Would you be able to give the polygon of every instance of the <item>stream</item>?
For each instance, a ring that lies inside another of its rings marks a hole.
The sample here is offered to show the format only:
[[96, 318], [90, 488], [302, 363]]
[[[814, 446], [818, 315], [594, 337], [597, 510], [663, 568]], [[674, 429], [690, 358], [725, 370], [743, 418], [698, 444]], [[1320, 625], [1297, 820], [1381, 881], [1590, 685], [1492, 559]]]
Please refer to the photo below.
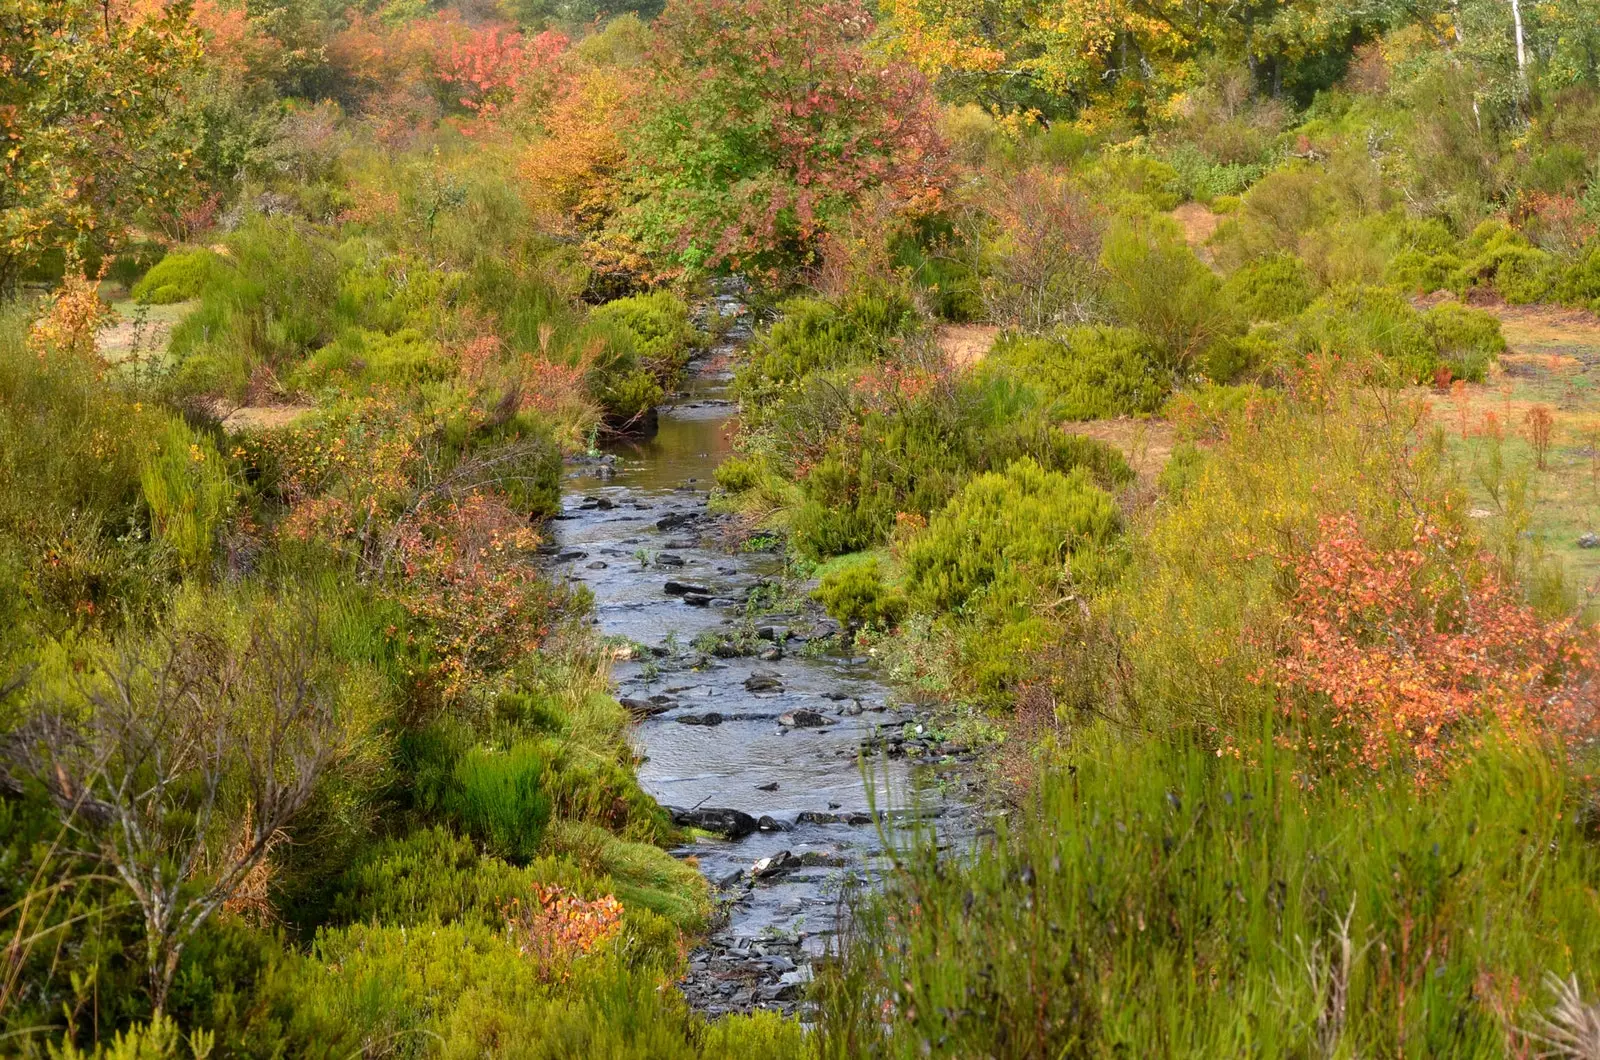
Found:
[[[807, 601], [775, 614], [762, 609], [785, 569], [780, 547], [740, 548], [728, 523], [707, 510], [713, 470], [731, 451], [737, 409], [729, 397], [731, 358], [751, 333], [746, 313], [717, 345], [691, 364], [685, 389], [660, 410], [653, 434], [610, 442], [603, 455], [568, 468], [561, 514], [555, 517], [554, 573], [591, 589], [598, 632], [639, 646], [613, 668], [614, 692], [634, 714], [639, 781], [680, 823], [715, 832], [673, 852], [696, 860], [718, 899], [712, 931], [691, 957], [682, 988], [692, 1005], [712, 1016], [761, 1008], [796, 1012], [814, 960], [829, 951], [849, 887], [870, 885], [884, 865], [881, 823], [887, 831], [910, 826], [910, 804], [921, 818], [938, 817], [941, 842], [972, 801], [965, 790], [966, 749], [938, 741], [913, 708], [897, 702], [871, 658], [852, 653], [838, 626]], [[716, 299], [723, 317], [745, 313], [736, 290], [727, 287]]]

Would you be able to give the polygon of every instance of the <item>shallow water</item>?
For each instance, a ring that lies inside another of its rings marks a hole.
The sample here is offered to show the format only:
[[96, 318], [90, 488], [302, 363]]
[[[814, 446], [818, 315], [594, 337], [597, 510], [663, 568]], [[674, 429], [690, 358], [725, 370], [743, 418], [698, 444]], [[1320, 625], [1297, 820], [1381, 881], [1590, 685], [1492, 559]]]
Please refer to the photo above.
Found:
[[[837, 926], [842, 886], [870, 880], [881, 865], [882, 837], [869, 811], [914, 800], [920, 816], [943, 814], [946, 785], [933, 783], [938, 767], [911, 764], [912, 756], [941, 757], [918, 745], [915, 714], [895, 704], [871, 661], [841, 648], [833, 625], [808, 608], [803, 614], [752, 615], [745, 597], [782, 571], [778, 555], [728, 549], [722, 524], [705, 510], [714, 468], [731, 451], [736, 409], [728, 398], [726, 362], [749, 331], [737, 326], [723, 345], [697, 363], [685, 392], [661, 412], [654, 436], [613, 443], [605, 460], [570, 468], [557, 533], [556, 572], [591, 588], [599, 632], [638, 644], [640, 657], [614, 666], [615, 693], [629, 701], [657, 700], [634, 730], [640, 783], [664, 806], [685, 810], [726, 807], [763, 819], [764, 828], [737, 840], [705, 838], [675, 853], [692, 856], [721, 896], [725, 918], [695, 955], [684, 988], [693, 1003], [713, 1013], [763, 1007], [793, 1010], [812, 957], [823, 954]], [[910, 736], [909, 755], [879, 756], [863, 771], [862, 742]], [[791, 868], [756, 880], [750, 874], [757, 861], [787, 852]], [[786, 726], [779, 719], [796, 710], [819, 713], [826, 723], [815, 727]], [[766, 658], [734, 653], [729, 638], [766, 654]], [[705, 593], [668, 592], [669, 580]]]

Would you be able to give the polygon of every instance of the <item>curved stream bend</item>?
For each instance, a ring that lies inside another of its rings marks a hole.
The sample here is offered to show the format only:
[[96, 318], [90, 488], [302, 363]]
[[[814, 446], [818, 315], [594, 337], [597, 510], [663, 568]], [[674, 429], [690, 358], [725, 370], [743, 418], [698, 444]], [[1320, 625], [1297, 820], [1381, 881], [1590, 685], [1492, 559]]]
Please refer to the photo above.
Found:
[[[641, 657], [615, 666], [616, 692], [641, 718], [635, 729], [641, 785], [682, 822], [732, 833], [727, 839], [703, 839], [674, 853], [695, 857], [721, 899], [718, 927], [694, 955], [683, 987], [692, 1004], [712, 1014], [762, 1007], [793, 1011], [814, 958], [824, 952], [837, 924], [841, 884], [871, 878], [882, 850], [857, 757], [864, 743], [889, 749], [872, 768], [879, 807], [917, 787], [921, 814], [943, 814], [945, 784], [931, 791], [913, 760], [963, 759], [965, 750], [922, 738], [915, 717], [888, 704], [888, 691], [867, 659], [849, 656], [836, 646], [837, 626], [814, 613], [748, 617], [750, 593], [781, 573], [781, 558], [769, 552], [729, 552], [706, 505], [714, 468], [728, 452], [734, 406], [727, 398], [729, 356], [749, 333], [745, 326], [695, 366], [687, 391], [661, 413], [654, 437], [617, 443], [606, 457], [571, 471], [558, 524], [557, 571], [592, 589], [599, 631], [643, 646]], [[732, 296], [723, 298], [723, 311], [742, 309]]]

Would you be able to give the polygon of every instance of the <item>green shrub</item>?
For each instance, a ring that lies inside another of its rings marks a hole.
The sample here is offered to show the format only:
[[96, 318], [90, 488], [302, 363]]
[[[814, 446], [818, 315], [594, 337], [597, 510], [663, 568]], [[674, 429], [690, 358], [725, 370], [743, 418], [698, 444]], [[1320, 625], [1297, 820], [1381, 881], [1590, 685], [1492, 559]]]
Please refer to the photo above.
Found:
[[1424, 294], [1451, 287], [1462, 267], [1462, 258], [1451, 252], [1431, 253], [1415, 248], [1408, 248], [1397, 253], [1386, 266], [1383, 278], [1385, 283], [1399, 288], [1409, 293]]
[[207, 249], [170, 252], [132, 287], [131, 294], [135, 301], [147, 304], [164, 305], [197, 298], [213, 277], [228, 267], [216, 253]]
[[591, 310], [589, 320], [623, 329], [630, 335], [635, 353], [660, 381], [668, 382], [687, 362], [689, 348], [696, 335], [688, 317], [688, 308], [681, 298], [670, 292], [662, 291], [618, 299]]
[[752, 412], [807, 375], [877, 359], [888, 339], [906, 332], [915, 324], [914, 307], [901, 292], [859, 292], [839, 304], [800, 297], [783, 303], [779, 320], [752, 340], [746, 360], [737, 373], [735, 390], [741, 401]]
[[1183, 178], [1172, 165], [1148, 155], [1125, 153], [1113, 155], [1102, 160], [1090, 177], [1092, 183], [1105, 190], [1124, 197], [1138, 199], [1151, 210], [1162, 212], [1173, 210], [1183, 201], [1185, 193]]
[[1550, 295], [1557, 281], [1555, 259], [1548, 253], [1532, 246], [1522, 235], [1503, 222], [1487, 220], [1473, 232], [1463, 247], [1465, 262], [1453, 277], [1456, 293], [1463, 295], [1472, 287], [1491, 287], [1511, 304], [1526, 304], [1542, 301]]
[[1221, 287], [1221, 300], [1248, 322], [1277, 322], [1296, 316], [1310, 304], [1314, 297], [1313, 280], [1308, 269], [1298, 257], [1288, 254], [1278, 254], [1250, 262], [1230, 275]]
[[1450, 367], [1453, 377], [1481, 383], [1494, 356], [1507, 349], [1498, 318], [1488, 313], [1446, 301], [1426, 311], [1422, 317], [1423, 326], [1430, 337], [1440, 358]]
[[152, 528], [152, 539], [173, 550], [184, 570], [200, 571], [208, 564], [215, 547], [217, 532], [232, 506], [234, 494], [226, 462], [207, 437], [196, 435], [180, 417], [170, 416], [160, 436], [154, 453], [143, 462], [139, 477]]
[[1591, 158], [1581, 146], [1569, 143], [1553, 143], [1535, 155], [1519, 175], [1522, 187], [1552, 195], [1570, 194], [1582, 188], [1588, 180]]
[[1402, 295], [1391, 288], [1347, 286], [1334, 289], [1317, 300], [1292, 324], [1292, 341], [1301, 355], [1328, 354], [1346, 358], [1379, 357], [1401, 381], [1422, 383], [1432, 381], [1439, 362], [1438, 352], [1419, 314]]
[[719, 488], [730, 494], [740, 494], [754, 488], [762, 480], [763, 472], [758, 459], [739, 456], [729, 456], [714, 470], [714, 478]]
[[410, 327], [390, 335], [358, 327], [342, 331], [336, 340], [313, 354], [290, 376], [291, 385], [305, 389], [316, 389], [332, 385], [346, 390], [388, 387], [404, 391], [422, 384], [447, 379], [454, 371], [454, 367], [435, 343]]
[[[944, 505], [973, 473], [999, 468], [1026, 455], [1055, 471], [1084, 466], [1096, 480], [1114, 486], [1133, 477], [1122, 455], [1101, 443], [1067, 434], [1052, 422], [1041, 419], [1025, 400], [1017, 408], [994, 397], [1008, 380], [990, 374], [974, 378], [948, 394], [936, 390], [891, 411], [869, 411], [856, 420], [855, 429], [842, 423], [822, 458], [799, 481], [803, 500], [791, 523], [791, 542], [800, 554], [814, 559], [869, 549], [886, 542], [900, 512], [928, 515]], [[781, 436], [789, 411], [772, 428]]]
[[1245, 335], [1224, 338], [1212, 344], [1200, 359], [1198, 367], [1209, 382], [1220, 384], [1228, 384], [1251, 378], [1258, 378], [1267, 373], [1282, 357], [1284, 339], [1282, 329], [1274, 324], [1253, 326]]
[[878, 558], [873, 557], [862, 562], [845, 564], [826, 573], [812, 595], [834, 619], [851, 628], [869, 627], [893, 628], [905, 614], [907, 602], [904, 594], [885, 585]]
[[905, 548], [906, 586], [913, 604], [924, 611], [947, 612], [963, 607], [979, 592], [998, 597], [1020, 595], [1033, 585], [1050, 586], [1068, 570], [1078, 580], [1096, 581], [1104, 561], [1103, 550], [1119, 529], [1119, 520], [1113, 501], [1081, 468], [1066, 474], [1046, 469], [1029, 457], [1012, 462], [1001, 472], [988, 472], [974, 477]]
[[1002, 335], [983, 362], [983, 372], [1005, 371], [1021, 384], [1041, 392], [1051, 417], [1076, 421], [1153, 413], [1160, 407], [1173, 387], [1171, 373], [1159, 365], [1157, 353], [1139, 333], [1127, 329], [1085, 327], [1070, 329], [1057, 338], [1034, 338], [1011, 334]]
[[456, 763], [454, 773], [455, 785], [446, 806], [463, 827], [496, 855], [514, 863], [525, 864], [535, 856], [552, 813], [552, 799], [545, 787], [548, 755], [544, 745], [524, 741], [503, 752], [478, 747], [471, 750]]
[[1600, 312], [1600, 241], [1592, 241], [1575, 260], [1562, 271], [1555, 295], [1562, 303], [1586, 307]]
[[1153, 345], [1161, 368], [1182, 375], [1214, 340], [1239, 330], [1229, 307], [1220, 298], [1220, 283], [1211, 270], [1194, 255], [1171, 218], [1122, 215], [1108, 230], [1102, 248], [1101, 263], [1108, 275], [1107, 294], [1119, 322], [1142, 333]]

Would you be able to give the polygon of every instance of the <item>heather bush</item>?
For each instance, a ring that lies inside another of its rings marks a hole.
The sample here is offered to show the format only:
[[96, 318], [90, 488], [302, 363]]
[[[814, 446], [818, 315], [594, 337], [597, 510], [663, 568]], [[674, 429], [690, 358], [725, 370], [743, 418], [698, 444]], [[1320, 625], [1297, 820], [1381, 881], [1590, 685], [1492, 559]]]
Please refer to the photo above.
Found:
[[328, 386], [343, 392], [365, 392], [380, 388], [391, 388], [405, 393], [424, 384], [442, 381], [455, 372], [437, 344], [412, 327], [389, 334], [357, 328], [343, 330], [334, 341], [313, 353], [288, 376], [289, 386], [312, 391]]
[[824, 574], [812, 595], [825, 609], [830, 616], [849, 627], [893, 628], [906, 612], [907, 602], [903, 593], [886, 585], [879, 560], [874, 556], [858, 562], [846, 562], [842, 560]]
[[[1398, 381], [1419, 383], [1432, 382], [1441, 363], [1438, 350], [1419, 313], [1399, 294], [1390, 288], [1366, 287], [1343, 287], [1330, 291], [1310, 306], [1291, 326], [1292, 345], [1303, 356], [1327, 354], [1343, 358], [1373, 358]], [[1460, 367], [1468, 370], [1472, 365], [1463, 362]]]
[[1492, 288], [1509, 303], [1520, 304], [1542, 301], [1550, 295], [1557, 281], [1556, 266], [1551, 255], [1532, 246], [1525, 237], [1502, 222], [1488, 221], [1477, 227], [1462, 246], [1463, 263], [1453, 277], [1454, 290], [1463, 295], [1470, 289], [1480, 287]]
[[685, 364], [696, 333], [688, 320], [688, 309], [682, 299], [670, 292], [662, 291], [646, 295], [636, 295], [612, 301], [593, 309], [589, 315], [590, 322], [603, 323], [625, 330], [631, 338], [634, 351], [648, 369], [662, 381], [670, 381]]
[[791, 299], [782, 305], [779, 319], [753, 339], [746, 358], [737, 371], [735, 389], [742, 403], [757, 409], [810, 374], [877, 360], [892, 340], [907, 333], [916, 323], [911, 303], [901, 292], [890, 290], [856, 292], [838, 303], [806, 298]]
[[1108, 275], [1107, 296], [1117, 321], [1143, 334], [1152, 344], [1159, 366], [1181, 377], [1212, 342], [1238, 330], [1230, 307], [1222, 300], [1220, 281], [1185, 244], [1175, 223], [1168, 218], [1123, 214], [1108, 229], [1100, 260]]
[[133, 300], [147, 304], [164, 305], [197, 298], [216, 273], [227, 266], [217, 254], [207, 248], [169, 252], [131, 287]]
[[1063, 575], [1092, 584], [1102, 575], [1105, 559], [1102, 551], [1119, 529], [1119, 518], [1110, 497], [1080, 468], [1066, 474], [1044, 468], [1032, 459], [1022, 458], [997, 471], [977, 475], [905, 546], [906, 588], [913, 605], [941, 613], [961, 609], [979, 592], [991, 600], [1012, 600], [1024, 596], [1032, 585], [1050, 585]]
[[983, 371], [1007, 373], [1020, 385], [1037, 391], [1049, 417], [1067, 420], [1086, 420], [1152, 413], [1158, 410], [1172, 389], [1172, 373], [1160, 366], [1157, 351], [1137, 332], [1128, 329], [1083, 327], [1068, 330], [1049, 338], [1031, 338], [1008, 333], [998, 340], [984, 361]]
[[1242, 319], [1251, 322], [1277, 322], [1296, 316], [1312, 302], [1316, 294], [1313, 280], [1307, 268], [1299, 258], [1288, 254], [1278, 254], [1248, 263], [1233, 272], [1222, 285], [1220, 296], [1223, 302], [1233, 308]]
[[1491, 314], [1452, 302], [1444, 302], [1422, 313], [1422, 323], [1440, 358], [1450, 367], [1453, 377], [1481, 382], [1496, 355], [1507, 350], [1499, 319]]

